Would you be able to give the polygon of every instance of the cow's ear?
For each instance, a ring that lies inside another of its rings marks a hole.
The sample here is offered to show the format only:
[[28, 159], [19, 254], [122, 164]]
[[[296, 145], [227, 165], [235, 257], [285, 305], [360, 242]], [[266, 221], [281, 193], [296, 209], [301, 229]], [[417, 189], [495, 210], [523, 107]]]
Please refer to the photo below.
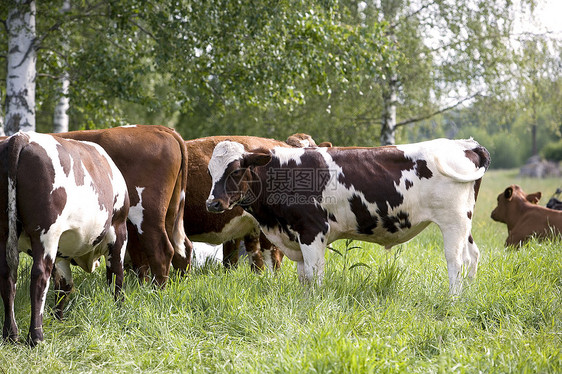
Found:
[[504, 192], [504, 196], [507, 200], [511, 200], [511, 198], [513, 194], [513, 189], [512, 187], [508, 187]]
[[528, 194], [527, 197], [526, 197], [529, 202], [534, 204], [538, 204], [542, 196], [542, 193], [540, 192], [535, 192], [537, 193]]
[[332, 147], [332, 143], [330, 142], [322, 142], [317, 146], [320, 147], [324, 147], [328, 148]]
[[264, 149], [257, 149], [259, 150], [252, 151], [244, 155], [241, 163], [241, 167], [245, 168], [255, 166], [261, 166], [265, 165], [270, 162], [272, 157], [269, 151]]

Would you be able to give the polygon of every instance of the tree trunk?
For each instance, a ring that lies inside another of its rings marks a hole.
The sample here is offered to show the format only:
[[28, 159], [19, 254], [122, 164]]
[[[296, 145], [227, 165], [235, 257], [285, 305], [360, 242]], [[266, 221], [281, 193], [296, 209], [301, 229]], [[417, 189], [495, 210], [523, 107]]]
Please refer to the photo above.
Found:
[[[69, 130], [69, 118], [66, 111], [69, 109], [69, 99], [68, 95], [69, 91], [70, 81], [68, 72], [65, 65], [64, 70], [59, 81], [60, 85], [58, 90], [59, 98], [54, 110], [53, 123], [53, 133], [68, 132]], [[70, 4], [70, 0], [65, 0], [61, 9], [61, 13], [65, 13], [69, 11], [71, 6]], [[66, 52], [68, 48], [67, 42], [65, 39], [62, 44], [64, 52]]]
[[69, 101], [68, 94], [70, 82], [68, 73], [65, 71], [62, 76], [60, 80], [59, 94], [60, 96], [54, 110], [53, 125], [53, 132], [56, 133], [64, 132], [68, 132], [69, 128], [69, 118], [66, 112], [69, 108]]
[[10, 135], [20, 130], [25, 131], [35, 131], [36, 126], [35, 119], [35, 95], [36, 73], [36, 61], [35, 38], [36, 34], [35, 23], [36, 10], [35, 1], [31, 0], [15, 0], [13, 7], [9, 12], [6, 24], [8, 32], [8, 45], [6, 91], [6, 103], [5, 134]]
[[[381, 128], [380, 141], [381, 145], [395, 145], [396, 119], [396, 110], [398, 86], [398, 76], [395, 67], [390, 63], [386, 69], [382, 97], [383, 95], [383, 108], [381, 122]], [[398, 14], [404, 5], [403, 0], [388, 0], [381, 3], [382, 8], [385, 19], [393, 25], [398, 25]], [[389, 27], [389, 33], [388, 37], [391, 44], [390, 49], [397, 50], [397, 40], [395, 26]]]
[[[5, 136], [4, 129], [4, 113], [2, 104], [0, 104], [0, 136]], [[2, 92], [0, 89], [0, 103], [2, 103]]]
[[391, 145], [395, 144], [396, 118], [397, 87], [398, 83], [396, 73], [391, 73], [383, 94], [383, 109], [381, 123], [381, 130], [380, 141], [381, 145]]

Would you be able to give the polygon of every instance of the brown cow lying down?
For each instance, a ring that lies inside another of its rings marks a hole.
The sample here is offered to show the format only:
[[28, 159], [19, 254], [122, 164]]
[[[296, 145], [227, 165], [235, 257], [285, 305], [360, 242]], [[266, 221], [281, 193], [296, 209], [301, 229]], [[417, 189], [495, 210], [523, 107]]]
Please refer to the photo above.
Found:
[[497, 197], [498, 205], [492, 212], [491, 217], [493, 220], [507, 224], [508, 230], [508, 236], [506, 240], [506, 246], [520, 246], [534, 236], [538, 238], [548, 238], [561, 235], [562, 229], [562, 212], [550, 209], [537, 205], [542, 193], [538, 192], [528, 195], [517, 185], [511, 185], [502, 193]]

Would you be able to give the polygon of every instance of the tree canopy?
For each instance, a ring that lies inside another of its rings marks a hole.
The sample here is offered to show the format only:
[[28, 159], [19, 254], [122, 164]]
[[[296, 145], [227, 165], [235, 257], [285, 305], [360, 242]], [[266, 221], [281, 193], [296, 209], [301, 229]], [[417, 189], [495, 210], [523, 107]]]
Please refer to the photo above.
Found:
[[[105, 127], [128, 123], [162, 124], [174, 127], [186, 138], [223, 134], [245, 134], [283, 138], [294, 132], [304, 132], [339, 145], [376, 145], [380, 143], [414, 141], [429, 136], [461, 135], [484, 132], [490, 136], [515, 128], [522, 130], [519, 141], [535, 132], [536, 138], [524, 154], [538, 152], [547, 142], [560, 140], [560, 60], [560, 40], [547, 35], [516, 35], [513, 23], [522, 11], [528, 15], [541, 0], [431, 0], [364, 0], [267, 0], [259, 3], [247, 0], [79, 1], [66, 8], [66, 0], [47, 0], [36, 3], [36, 37], [33, 44], [37, 57], [36, 99], [37, 130], [52, 131], [54, 106], [62, 94], [70, 99], [70, 129]], [[6, 27], [9, 10], [35, 2], [28, 0], [1, 0], [0, 19]], [[0, 37], [0, 60], [9, 58], [7, 26]], [[1, 87], [7, 87], [6, 70], [0, 70]], [[61, 90], [61, 78], [68, 76], [68, 91]], [[0, 91], [4, 102], [7, 91]]]

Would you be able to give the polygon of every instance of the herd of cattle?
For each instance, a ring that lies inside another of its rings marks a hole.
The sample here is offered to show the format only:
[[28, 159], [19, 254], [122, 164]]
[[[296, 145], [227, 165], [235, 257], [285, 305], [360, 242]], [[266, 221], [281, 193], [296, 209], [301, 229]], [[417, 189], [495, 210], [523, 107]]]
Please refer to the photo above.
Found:
[[[27, 252], [33, 259], [30, 288], [31, 318], [28, 341], [33, 345], [43, 340], [42, 319], [49, 282], [52, 276], [56, 296], [55, 315], [62, 319], [65, 301], [73, 287], [71, 264], [91, 272], [98, 266], [100, 257], [105, 255], [108, 283], [115, 288], [115, 299], [120, 298], [125, 262], [143, 279], [153, 278], [157, 285], [164, 287], [172, 266], [182, 272], [189, 271], [192, 255], [192, 240], [224, 245], [224, 266], [236, 264], [239, 243], [243, 239], [254, 269], [279, 268], [283, 255], [296, 262], [299, 278], [302, 282], [322, 282], [325, 248], [333, 241], [344, 238], [375, 242], [388, 248], [411, 239], [432, 222], [438, 225], [442, 233], [451, 294], [460, 292], [463, 273], [473, 278], [477, 270], [479, 251], [471, 235], [472, 216], [482, 177], [490, 164], [489, 152], [475, 141], [439, 139], [415, 144], [370, 148], [340, 148], [327, 143], [316, 144], [308, 134], [294, 134], [286, 142], [249, 136], [218, 136], [185, 141], [173, 130], [160, 126], [125, 126], [111, 129], [81, 131], [52, 135], [21, 132], [0, 141], [0, 194], [6, 198], [0, 199], [0, 289], [4, 306], [3, 338], [12, 341], [19, 339], [14, 310], [19, 251]], [[541, 237], [559, 235], [562, 230], [562, 212], [537, 206], [540, 193], [527, 195], [514, 184], [498, 196], [498, 206], [492, 213], [493, 219], [507, 224], [509, 234], [506, 245], [520, 245], [534, 235]]]

